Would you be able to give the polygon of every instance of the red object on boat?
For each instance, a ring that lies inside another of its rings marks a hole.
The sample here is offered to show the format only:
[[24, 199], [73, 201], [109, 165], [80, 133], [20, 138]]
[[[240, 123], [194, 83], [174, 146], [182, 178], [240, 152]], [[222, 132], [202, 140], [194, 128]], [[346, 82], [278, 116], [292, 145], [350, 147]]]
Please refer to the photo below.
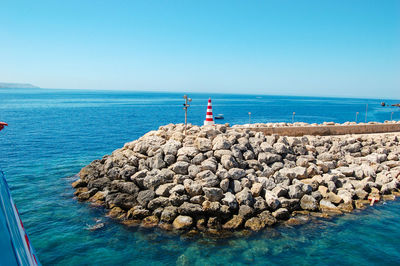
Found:
[[0, 122], [0, 131], [6, 126], [8, 126], [8, 124], [4, 122]]

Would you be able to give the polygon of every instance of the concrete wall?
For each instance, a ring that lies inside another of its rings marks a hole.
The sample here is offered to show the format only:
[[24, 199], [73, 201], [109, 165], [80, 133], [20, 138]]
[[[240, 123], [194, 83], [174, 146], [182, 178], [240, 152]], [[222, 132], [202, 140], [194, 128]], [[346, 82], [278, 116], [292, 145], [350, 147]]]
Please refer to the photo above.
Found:
[[400, 132], [400, 124], [367, 124], [365, 125], [346, 125], [334, 126], [336, 125], [328, 126], [318, 126], [288, 127], [253, 127], [246, 128], [255, 131], [262, 132], [266, 135], [270, 135], [275, 134], [283, 136], [292, 136], [315, 135], [325, 136], [328, 135], [335, 135], [358, 134], [383, 133], [392, 132]]

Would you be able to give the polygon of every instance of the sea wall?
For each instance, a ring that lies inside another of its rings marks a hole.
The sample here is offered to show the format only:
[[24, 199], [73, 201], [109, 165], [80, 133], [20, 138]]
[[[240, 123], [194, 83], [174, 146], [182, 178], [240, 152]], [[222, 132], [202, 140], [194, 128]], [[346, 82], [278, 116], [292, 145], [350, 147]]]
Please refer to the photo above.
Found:
[[294, 223], [312, 216], [324, 217], [350, 212], [356, 208], [363, 208], [371, 202], [378, 202], [383, 199], [393, 199], [399, 193], [400, 183], [400, 133], [324, 136], [307, 135], [300, 137], [270, 135], [262, 129], [258, 131], [257, 125], [228, 127], [224, 125], [206, 126], [189, 126], [185, 136], [183, 124], [170, 124], [150, 132], [99, 160], [94, 161], [80, 171], [78, 180], [73, 183], [78, 200], [107, 208], [109, 216], [129, 225], [148, 227], [158, 226], [167, 230], [216, 233], [246, 229], [257, 231], [280, 222]]
[[266, 135], [270, 135], [275, 134], [282, 136], [294, 136], [315, 135], [324, 136], [335, 135], [358, 134], [386, 133], [391, 132], [400, 132], [400, 122], [372, 123], [358, 123], [360, 124], [353, 123], [337, 124], [332, 122], [319, 125], [320, 124], [314, 124], [298, 123], [290, 124], [286, 123], [282, 124], [257, 124], [254, 126], [249, 126], [244, 127], [253, 131], [262, 132]]

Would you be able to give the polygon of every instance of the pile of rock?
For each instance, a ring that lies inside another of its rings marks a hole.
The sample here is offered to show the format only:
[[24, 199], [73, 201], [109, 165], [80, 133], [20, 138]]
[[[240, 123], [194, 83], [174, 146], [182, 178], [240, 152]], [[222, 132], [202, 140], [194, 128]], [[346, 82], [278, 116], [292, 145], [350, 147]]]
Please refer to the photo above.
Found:
[[272, 135], [267, 137], [262, 133], [239, 127], [233, 128], [224, 125], [206, 126], [202, 127], [190, 126], [185, 136], [183, 124], [174, 125], [170, 124], [150, 132], [99, 160], [94, 161], [80, 171], [78, 180], [72, 184], [76, 190], [75, 194], [79, 200], [103, 206], [109, 209], [109, 216], [122, 221], [126, 224], [140, 224], [145, 227], [159, 226], [165, 229], [215, 231], [248, 229], [256, 231], [281, 221], [292, 220], [300, 214], [324, 216], [349, 212], [356, 208], [361, 208], [369, 202], [368, 198], [379, 201], [383, 198], [393, 199], [400, 186], [400, 157], [399, 133], [374, 135], [340, 136], [321, 137], [317, 136], [289, 137]]

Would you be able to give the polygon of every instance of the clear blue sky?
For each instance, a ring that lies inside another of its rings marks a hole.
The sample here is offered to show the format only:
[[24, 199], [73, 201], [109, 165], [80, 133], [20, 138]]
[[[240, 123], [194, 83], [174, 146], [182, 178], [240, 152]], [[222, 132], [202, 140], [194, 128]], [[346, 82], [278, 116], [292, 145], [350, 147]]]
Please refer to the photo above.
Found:
[[0, 2], [0, 82], [26, 82], [48, 88], [184, 91], [202, 91], [292, 95], [344, 96], [400, 98], [400, 0], [332, 0], [220, 1], [108, 1], [69, 0], [65, 1], [26, 1], [11, 0]]

